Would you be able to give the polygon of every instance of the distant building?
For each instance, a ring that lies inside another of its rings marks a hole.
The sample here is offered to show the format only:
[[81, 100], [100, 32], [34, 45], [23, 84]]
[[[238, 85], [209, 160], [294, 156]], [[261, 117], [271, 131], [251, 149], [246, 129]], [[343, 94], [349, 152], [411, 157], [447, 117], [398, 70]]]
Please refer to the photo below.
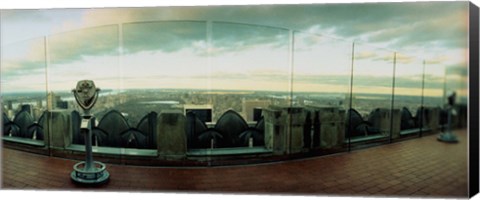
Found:
[[[344, 101], [345, 108], [349, 108], [350, 106], [356, 109], [357, 109], [357, 112], [360, 108], [358, 107], [362, 107], [360, 103], [359, 105], [359, 101], [357, 101], [358, 99], [356, 94], [351, 94], [347, 93], [346, 95], [345, 93], [345, 97], [343, 103]], [[352, 105], [349, 104], [351, 103]]]
[[40, 99], [39, 98], [36, 102], [36, 108], [42, 108], [42, 100]]
[[14, 110], [10, 109], [7, 111], [7, 114], [8, 118], [12, 120], [14, 116], [15, 115]]
[[31, 105], [27, 104], [23, 105], [21, 105], [21, 111], [25, 111], [32, 115], [33, 115], [33, 109]]
[[7, 110], [13, 110], [13, 104], [12, 100], [8, 100], [7, 103]]
[[69, 102], [65, 101], [60, 100], [59, 102], [58, 100], [56, 105], [58, 109], [68, 109], [68, 103]]
[[258, 121], [260, 120], [262, 116], [262, 112], [263, 108], [259, 107], [257, 107], [253, 109], [253, 121]]
[[194, 104], [185, 104], [184, 107], [184, 112], [185, 116], [188, 112], [193, 112], [199, 119], [205, 122], [212, 122], [213, 116], [213, 105], [209, 104], [198, 105]]
[[49, 92], [47, 96], [47, 110], [54, 110], [56, 106], [56, 101], [55, 94], [53, 92]]
[[259, 119], [261, 115], [262, 110], [270, 105], [271, 105], [271, 101], [267, 100], [248, 100], [244, 99], [243, 102], [242, 113], [247, 121], [255, 121]]
[[63, 101], [60, 96], [55, 95], [55, 93], [51, 92], [49, 92], [47, 96], [47, 110], [64, 109], [68, 109], [68, 103], [67, 101]]
[[35, 118], [33, 119], [39, 119], [43, 113], [43, 110], [40, 108], [36, 107], [33, 109], [33, 114], [31, 115]]

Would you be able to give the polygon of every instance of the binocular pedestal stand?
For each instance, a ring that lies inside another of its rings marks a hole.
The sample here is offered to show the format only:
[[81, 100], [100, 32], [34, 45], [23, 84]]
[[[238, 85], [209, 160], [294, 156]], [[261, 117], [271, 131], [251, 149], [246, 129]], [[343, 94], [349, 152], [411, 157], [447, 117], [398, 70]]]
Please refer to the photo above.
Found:
[[109, 179], [109, 174], [106, 168], [105, 164], [101, 163], [102, 162], [93, 161], [92, 150], [92, 125], [94, 122], [95, 118], [87, 114], [82, 116], [81, 127], [81, 133], [83, 133], [85, 137], [86, 160], [78, 163], [73, 166], [74, 170], [71, 174], [71, 179], [75, 182], [85, 184], [101, 184], [107, 182]]

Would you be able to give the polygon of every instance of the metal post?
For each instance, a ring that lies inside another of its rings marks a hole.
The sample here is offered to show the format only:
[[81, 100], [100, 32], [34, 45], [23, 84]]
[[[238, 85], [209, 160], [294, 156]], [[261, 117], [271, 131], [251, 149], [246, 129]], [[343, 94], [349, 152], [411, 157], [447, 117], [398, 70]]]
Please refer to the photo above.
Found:
[[84, 134], [85, 140], [86, 159], [85, 165], [85, 169], [86, 171], [90, 171], [92, 168], [93, 159], [92, 150], [92, 139], [91, 141], [92, 135], [92, 121], [91, 116], [85, 116], [88, 121], [88, 126], [87, 124], [88, 129], [84, 132], [87, 132]]
[[392, 143], [393, 125], [393, 118], [395, 102], [395, 89], [396, 71], [396, 60], [397, 54], [395, 51], [394, 53], [393, 68], [392, 85], [391, 105], [390, 110], [390, 126], [389, 143]]
[[349, 107], [348, 118], [349, 124], [347, 138], [348, 136], [348, 150], [350, 153], [351, 149], [351, 140], [352, 122], [352, 114], [351, 112], [352, 108], [353, 90], [353, 80], [355, 53], [355, 42], [352, 43], [351, 63], [351, 67], [350, 82], [350, 92]]
[[447, 128], [447, 132], [449, 132], [450, 134], [451, 130], [451, 121], [452, 109], [454, 108], [450, 107], [448, 110], [448, 115]]
[[425, 60], [423, 60], [423, 64], [422, 79], [422, 85], [421, 102], [421, 120], [420, 132], [419, 137], [422, 137], [423, 133], [423, 129], [425, 124], [424, 125], [425, 119], [425, 113], [424, 98], [425, 80], [425, 68], [426, 64]]
[[[45, 94], [48, 101], [49, 85], [49, 76], [48, 78], [49, 70], [49, 65], [50, 61], [49, 56], [49, 45], [48, 38], [46, 35], [44, 38], [44, 55], [45, 61], [44, 59], [45, 69], [45, 89], [46, 87]], [[50, 144], [51, 144], [50, 134], [49, 132], [47, 136], [46, 134], [47, 142], [46, 146], [48, 147], [48, 155], [52, 156], [52, 153]], [[50, 131], [51, 121], [45, 124], [48, 127], [43, 127]], [[48, 105], [47, 107], [47, 111], [51, 111], [49, 110], [48, 109]]]
[[293, 130], [292, 132], [293, 126], [293, 116], [292, 118], [293, 112], [293, 106], [294, 104], [293, 99], [294, 91], [293, 93], [294, 87], [294, 58], [294, 49], [295, 47], [294, 32], [293, 30], [289, 30], [289, 50], [290, 76], [290, 80], [289, 84], [290, 88], [289, 107], [287, 110], [287, 114], [289, 122], [288, 127], [288, 143], [287, 154], [290, 154], [292, 150], [292, 138]]

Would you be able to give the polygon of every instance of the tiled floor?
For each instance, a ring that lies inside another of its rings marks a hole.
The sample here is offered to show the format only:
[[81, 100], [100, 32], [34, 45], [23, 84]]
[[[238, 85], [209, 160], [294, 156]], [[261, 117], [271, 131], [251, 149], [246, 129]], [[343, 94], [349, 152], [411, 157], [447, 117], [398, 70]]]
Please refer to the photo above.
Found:
[[467, 143], [466, 130], [457, 131], [460, 142], [456, 144], [441, 143], [436, 140], [436, 135], [432, 135], [391, 144], [345, 153], [300, 160], [258, 165], [202, 168], [175, 168], [131, 166], [108, 164], [107, 168], [111, 175], [110, 181], [101, 187], [87, 188], [78, 186], [70, 181], [69, 175], [76, 161], [39, 155], [3, 148], [2, 159], [2, 187], [6, 189], [39, 189], [72, 190], [133, 191], [182, 191], [216, 193], [233, 193], [330, 195], [366, 196], [370, 195], [381, 196], [399, 196], [460, 197], [466, 197], [468, 190], [467, 153]]

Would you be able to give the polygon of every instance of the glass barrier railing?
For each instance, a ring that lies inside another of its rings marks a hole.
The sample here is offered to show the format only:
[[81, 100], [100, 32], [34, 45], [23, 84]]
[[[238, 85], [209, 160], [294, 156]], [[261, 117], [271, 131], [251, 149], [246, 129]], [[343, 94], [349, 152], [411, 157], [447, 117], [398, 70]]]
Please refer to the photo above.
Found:
[[[435, 125], [446, 124], [446, 113], [443, 109], [449, 91], [458, 91], [458, 103], [466, 102], [467, 93], [466, 70], [460, 67], [446, 69], [443, 63], [429, 61], [362, 44], [336, 39], [313, 33], [259, 25], [211, 21], [153, 21], [109, 25], [66, 32], [2, 46], [1, 91], [3, 111], [3, 136], [27, 139], [31, 141], [42, 141], [46, 126], [52, 127], [53, 134], [68, 132], [67, 143], [56, 139], [47, 142], [63, 145], [82, 145], [84, 140], [79, 130], [82, 111], [75, 101], [71, 91], [79, 80], [90, 79], [101, 89], [99, 100], [91, 112], [97, 118], [94, 133], [94, 146], [113, 148], [110, 153], [126, 153], [128, 149], [142, 149], [153, 150], [157, 148], [157, 123], [161, 112], [174, 110], [185, 115], [188, 147], [192, 149], [204, 148], [261, 146], [264, 128], [262, 111], [270, 106], [286, 106], [303, 107], [305, 112], [304, 137], [305, 148], [328, 148], [367, 141], [385, 143], [404, 135], [419, 135], [418, 128], [427, 130]], [[45, 110], [61, 114], [44, 115]]]
[[[211, 110], [211, 102], [209, 92], [210, 88], [208, 58], [206, 22], [196, 21], [160, 21], [156, 22], [122, 24], [122, 68], [124, 73], [120, 78], [124, 85], [129, 90], [124, 103], [117, 105], [118, 109], [127, 114], [133, 125], [146, 126], [145, 116], [149, 115], [150, 125], [156, 130], [156, 119], [161, 112], [175, 110], [185, 114], [190, 111], [198, 112]], [[151, 138], [155, 140], [151, 147], [156, 147], [156, 131], [153, 131]], [[210, 122], [209, 116], [205, 115], [204, 120]]]
[[[213, 109], [212, 117], [215, 124], [212, 130], [199, 135], [198, 138], [205, 138], [203, 136], [218, 138], [218, 147], [234, 147], [263, 145], [262, 110], [272, 105], [286, 106], [290, 105], [290, 87], [289, 40], [289, 31], [285, 29], [254, 25], [223, 22], [212, 22], [209, 28], [209, 37], [210, 43], [209, 50], [210, 66], [211, 102]], [[202, 141], [200, 146], [209, 146], [207, 141]]]
[[419, 135], [423, 126], [425, 126], [425, 109], [423, 109], [423, 101], [422, 97], [423, 93], [423, 73], [424, 65], [423, 61], [411, 56], [409, 56], [399, 53], [395, 53], [395, 83], [394, 94], [395, 92], [394, 101], [394, 109], [398, 109], [400, 112], [400, 135]]
[[457, 97], [456, 99], [456, 103], [465, 105], [467, 104], [468, 94], [468, 72], [466, 67], [464, 66], [451, 66], [445, 69], [445, 81], [446, 83], [445, 90], [448, 96], [450, 93], [455, 92]]
[[439, 126], [443, 129], [446, 124], [448, 120], [448, 115], [445, 109], [445, 104], [447, 103], [446, 98], [447, 95], [445, 89], [446, 85], [445, 72], [445, 66], [437, 62], [429, 62], [428, 59], [425, 63], [424, 84], [424, 107], [433, 109], [436, 114], [435, 119], [431, 119], [432, 123], [429, 127], [434, 127]]
[[381, 143], [388, 142], [392, 134], [391, 127], [391, 117], [395, 114], [391, 112], [393, 90], [394, 52], [381, 49], [362, 44], [355, 43], [354, 50], [353, 65], [352, 73], [351, 106], [347, 112], [347, 128], [346, 135], [351, 143], [365, 140], [363, 139], [375, 140]]
[[444, 91], [445, 83], [445, 67], [438, 63], [433, 63], [428, 61], [425, 62], [424, 85], [424, 106], [436, 107], [443, 108], [445, 101], [444, 97], [445, 95]]
[[[47, 109], [54, 112], [49, 120], [51, 126], [53, 131], [68, 133], [65, 140], [54, 140], [51, 142], [67, 146], [70, 144], [76, 145], [85, 143], [84, 136], [80, 130], [80, 122], [83, 111], [78, 105], [73, 96], [72, 90], [76, 87], [78, 81], [83, 80], [95, 80], [96, 87], [101, 89], [97, 103], [89, 112], [96, 118], [92, 136], [92, 142], [93, 146], [116, 146], [123, 142], [122, 135], [128, 128], [128, 122], [121, 120], [105, 120], [107, 113], [124, 100], [125, 95], [121, 94], [122, 85], [121, 79], [119, 79], [121, 72], [119, 65], [119, 46], [120, 42], [119, 37], [119, 29], [118, 25], [109, 25], [107, 26], [95, 27], [56, 34], [48, 37], [48, 68], [47, 72], [48, 80], [48, 95], [52, 100], [52, 105]], [[64, 123], [70, 123], [72, 127], [65, 126]]]
[[[237, 111], [244, 117], [246, 121], [254, 121], [253, 110], [256, 107], [263, 108], [269, 105], [279, 105], [286, 106], [290, 104], [290, 72], [291, 68], [289, 62], [289, 30], [262, 26], [231, 23], [213, 22], [211, 29], [211, 49], [210, 53], [211, 63], [211, 76], [212, 90], [222, 91], [226, 94], [217, 94], [218, 98], [212, 103], [216, 106], [214, 119], [219, 119], [220, 114], [230, 109]], [[230, 95], [227, 91], [233, 92]]]
[[293, 105], [302, 106], [306, 107], [306, 117], [304, 139], [304, 145], [308, 148], [329, 148], [342, 146], [345, 138], [345, 112], [349, 106], [349, 96], [351, 73], [351, 53], [352, 43], [311, 33], [294, 32], [293, 46], [293, 82], [292, 80]]
[[46, 81], [45, 38], [42, 37], [23, 41], [2, 46], [1, 75], [1, 95], [3, 116], [2, 133], [4, 139], [11, 140], [17, 140], [21, 142], [42, 146], [44, 145], [46, 125], [45, 122], [45, 110], [49, 103], [46, 97]]

